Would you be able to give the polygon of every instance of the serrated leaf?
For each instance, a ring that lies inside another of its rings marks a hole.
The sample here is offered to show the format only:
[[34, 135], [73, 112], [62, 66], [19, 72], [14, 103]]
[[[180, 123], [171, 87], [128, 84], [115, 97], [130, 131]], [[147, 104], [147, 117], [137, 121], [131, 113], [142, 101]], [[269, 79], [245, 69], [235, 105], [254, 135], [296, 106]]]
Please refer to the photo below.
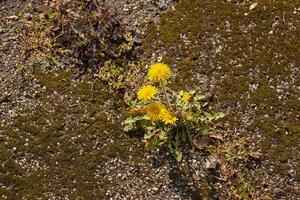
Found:
[[125, 126], [123, 130], [126, 132], [128, 132], [134, 129], [134, 126], [132, 124], [128, 124], [130, 125]]
[[180, 162], [182, 160], [183, 156], [182, 152], [178, 150], [176, 150], [175, 153], [175, 157], [178, 162]]
[[152, 141], [146, 146], [148, 151], [151, 151], [156, 149], [158, 145], [159, 144], [157, 140], [154, 140]]
[[198, 109], [201, 109], [202, 103], [196, 102], [192, 105]]
[[221, 112], [217, 112], [215, 115], [216, 120], [221, 118], [225, 117], [225, 114]]
[[133, 118], [132, 117], [128, 117], [124, 122], [124, 124], [131, 124], [137, 121]]
[[147, 140], [154, 136], [156, 134], [154, 133], [148, 132], [148, 133], [144, 135], [144, 139]]
[[153, 126], [145, 126], [145, 130], [146, 129], [149, 131], [151, 131], [155, 129], [155, 127]]
[[159, 136], [160, 141], [161, 140], [165, 140], [168, 139], [167, 134], [165, 131], [161, 131], [158, 136]]
[[[141, 126], [142, 127], [148, 129], [148, 128], [151, 124], [150, 125], [149, 121], [145, 120], [140, 120], [139, 122]], [[150, 126], [150, 128], [151, 128], [151, 127]]]
[[186, 139], [186, 133], [184, 131], [181, 135], [181, 140], [184, 142], [186, 142], [187, 137]]

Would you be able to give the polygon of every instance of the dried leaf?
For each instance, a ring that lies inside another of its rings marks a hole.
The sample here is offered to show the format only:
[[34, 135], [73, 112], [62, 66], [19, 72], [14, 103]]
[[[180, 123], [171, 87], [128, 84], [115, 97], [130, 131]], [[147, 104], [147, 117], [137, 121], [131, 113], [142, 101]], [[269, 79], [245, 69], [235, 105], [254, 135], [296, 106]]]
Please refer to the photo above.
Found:
[[210, 136], [208, 137], [219, 140], [223, 142], [224, 140], [223, 136], [220, 134], [216, 133], [212, 133], [208, 135]]
[[141, 44], [142, 43], [142, 39], [136, 35], [135, 35], [133, 39], [134, 43]]
[[213, 156], [208, 156], [210, 157], [206, 160], [205, 164], [205, 168], [208, 169], [216, 169], [218, 162], [217, 158]]
[[250, 151], [248, 155], [253, 158], [256, 159], [260, 159], [262, 155], [262, 153], [257, 151], [252, 151], [251, 153]]
[[251, 3], [249, 10], [253, 10], [257, 7], [258, 3], [256, 2], [252, 4]]
[[193, 144], [198, 150], [202, 150], [206, 148], [208, 145], [210, 140], [209, 137], [204, 136], [202, 137], [196, 141], [197, 140], [193, 140]]
[[198, 174], [193, 174], [192, 176], [194, 180], [198, 181], [202, 179], [201, 178]]
[[13, 16], [8, 16], [7, 19], [11, 20], [15, 20], [19, 19], [19, 17], [15, 15], [11, 15]]

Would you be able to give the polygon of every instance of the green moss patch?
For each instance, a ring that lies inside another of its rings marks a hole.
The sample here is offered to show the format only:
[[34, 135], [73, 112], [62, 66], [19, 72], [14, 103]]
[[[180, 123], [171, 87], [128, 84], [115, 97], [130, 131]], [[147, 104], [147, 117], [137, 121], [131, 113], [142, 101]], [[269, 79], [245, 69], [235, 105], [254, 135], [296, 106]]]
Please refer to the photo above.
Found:
[[35, 107], [22, 112], [10, 123], [1, 128], [4, 137], [0, 147], [1, 171], [0, 182], [4, 186], [1, 193], [6, 195], [9, 199], [17, 199], [21, 198], [34, 199], [39, 196], [47, 199], [51, 196], [68, 196], [71, 200], [76, 198], [91, 199], [104, 198], [107, 190], [110, 186], [110, 182], [102, 175], [97, 175], [99, 169], [103, 170], [105, 162], [109, 159], [118, 157], [124, 161], [128, 160], [130, 156], [134, 156], [133, 162], [139, 162], [143, 157], [143, 148], [137, 138], [131, 138], [122, 132], [120, 121], [116, 120], [120, 112], [115, 110], [116, 105], [120, 106], [118, 95], [109, 94], [103, 85], [87, 77], [80, 81], [71, 81], [71, 71], [58, 70], [48, 71], [36, 70], [35, 76], [39, 84], [45, 88], [44, 94], [40, 96], [41, 103]]
[[[299, 12], [294, 12], [299, 6], [299, 2], [293, 1], [261, 1], [255, 9], [250, 12], [249, 8], [250, 4], [246, 3], [204, 0], [181, 0], [174, 10], [166, 13], [158, 24], [150, 24], [148, 28], [148, 35], [145, 43], [146, 55], [156, 51], [164, 52], [163, 62], [175, 67], [177, 71], [173, 86], [178, 88], [197, 87], [204, 92], [213, 92], [215, 105], [220, 107], [227, 111], [227, 116], [225, 120], [229, 125], [231, 130], [235, 129], [249, 138], [255, 135], [262, 135], [263, 139], [259, 142], [263, 155], [268, 167], [274, 166], [273, 175], [278, 174], [286, 178], [290, 176], [290, 168], [286, 163], [291, 162], [299, 166], [300, 157], [296, 154], [300, 151], [299, 112], [299, 79], [300, 43], [298, 42], [300, 33], [296, 27], [300, 24]], [[201, 77], [205, 77], [205, 81], [201, 81]]]

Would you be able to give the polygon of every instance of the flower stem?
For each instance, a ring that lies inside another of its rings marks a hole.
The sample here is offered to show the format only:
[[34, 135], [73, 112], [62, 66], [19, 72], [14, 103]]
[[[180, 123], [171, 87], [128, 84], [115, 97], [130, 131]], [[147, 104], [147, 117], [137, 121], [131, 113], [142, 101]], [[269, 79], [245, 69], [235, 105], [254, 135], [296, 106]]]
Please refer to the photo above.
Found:
[[172, 107], [169, 99], [168, 96], [166, 89], [166, 87], [164, 83], [162, 82], [160, 83], [164, 94], [164, 96], [166, 100], [168, 106], [171, 111], [172, 111]]

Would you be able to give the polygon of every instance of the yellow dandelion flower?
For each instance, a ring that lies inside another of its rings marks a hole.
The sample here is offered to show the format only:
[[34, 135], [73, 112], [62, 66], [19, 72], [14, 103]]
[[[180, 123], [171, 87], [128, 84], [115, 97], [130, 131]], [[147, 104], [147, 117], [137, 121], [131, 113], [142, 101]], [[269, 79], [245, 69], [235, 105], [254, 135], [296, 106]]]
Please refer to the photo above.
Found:
[[167, 81], [170, 77], [171, 75], [171, 71], [168, 65], [166, 64], [160, 63], [156, 63], [151, 65], [149, 70], [148, 73], [148, 78], [150, 81], [159, 82], [163, 82]]
[[167, 109], [163, 108], [161, 112], [160, 119], [166, 124], [174, 124], [178, 119], [170, 113]]
[[183, 100], [186, 102], [187, 102], [191, 99], [192, 95], [188, 92], [184, 91], [182, 95]]
[[156, 121], [160, 119], [161, 113], [164, 108], [164, 107], [161, 103], [157, 102], [153, 103], [151, 103], [151, 104], [147, 106], [146, 111], [147, 116], [151, 119], [151, 120]]
[[142, 86], [140, 90], [139, 89], [137, 96], [138, 94], [138, 99], [140, 100], [144, 100], [144, 101], [152, 99], [156, 94], [157, 94], [158, 90], [157, 88], [151, 85], [146, 85]]

